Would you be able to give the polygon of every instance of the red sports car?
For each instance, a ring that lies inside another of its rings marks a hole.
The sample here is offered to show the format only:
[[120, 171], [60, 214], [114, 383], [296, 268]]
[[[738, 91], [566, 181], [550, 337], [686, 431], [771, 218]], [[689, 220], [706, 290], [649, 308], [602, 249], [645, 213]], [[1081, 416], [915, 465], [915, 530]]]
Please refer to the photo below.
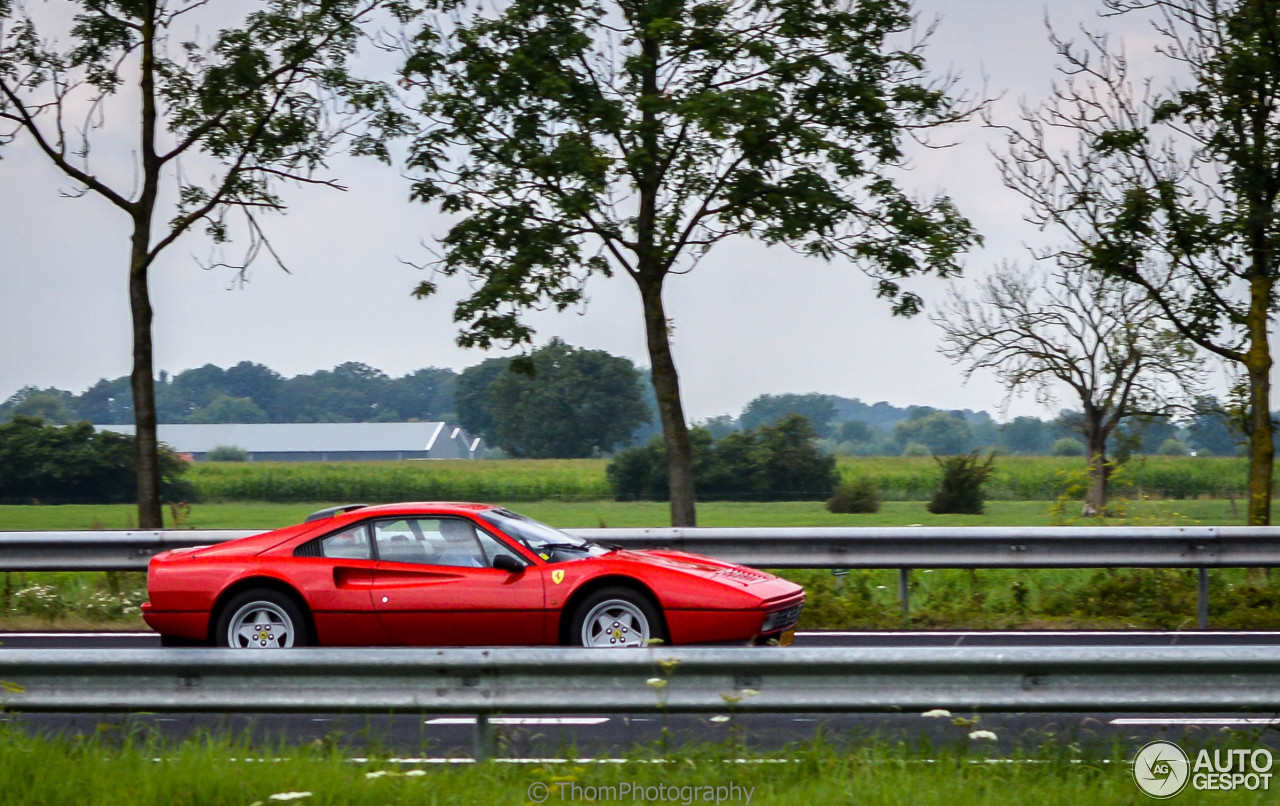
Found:
[[503, 508], [464, 503], [407, 503], [390, 505], [338, 507], [314, 513], [304, 523], [215, 546], [164, 552], [150, 560], [144, 619], [169, 644], [252, 648], [387, 645], [577, 645], [595, 647], [636, 647], [656, 639], [672, 644], [776, 641], [789, 644], [805, 598], [800, 586], [761, 571], [683, 552], [627, 550], [578, 538]]

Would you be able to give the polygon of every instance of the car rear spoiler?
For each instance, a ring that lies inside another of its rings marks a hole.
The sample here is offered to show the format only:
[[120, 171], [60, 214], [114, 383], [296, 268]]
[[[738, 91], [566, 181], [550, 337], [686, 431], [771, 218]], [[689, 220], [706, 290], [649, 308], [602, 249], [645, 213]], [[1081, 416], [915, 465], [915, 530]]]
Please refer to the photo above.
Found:
[[310, 522], [330, 518], [368, 506], [365, 504], [350, 504], [323, 509], [312, 513], [306, 517], [304, 522]]

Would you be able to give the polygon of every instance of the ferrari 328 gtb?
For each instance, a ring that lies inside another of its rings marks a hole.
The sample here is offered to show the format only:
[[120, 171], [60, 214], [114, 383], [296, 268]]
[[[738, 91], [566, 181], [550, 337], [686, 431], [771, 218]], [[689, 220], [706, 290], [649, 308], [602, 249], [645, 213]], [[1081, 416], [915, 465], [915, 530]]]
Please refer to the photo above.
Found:
[[768, 573], [684, 552], [625, 549], [581, 539], [510, 511], [481, 504], [411, 503], [391, 505], [338, 507], [312, 514], [304, 523], [214, 546], [168, 551], [152, 558], [148, 572], [149, 602], [142, 606], [145, 621], [170, 645], [270, 648], [316, 645], [343, 646], [578, 645], [592, 647], [636, 647], [657, 640], [670, 644], [790, 642], [805, 596], [801, 587]]

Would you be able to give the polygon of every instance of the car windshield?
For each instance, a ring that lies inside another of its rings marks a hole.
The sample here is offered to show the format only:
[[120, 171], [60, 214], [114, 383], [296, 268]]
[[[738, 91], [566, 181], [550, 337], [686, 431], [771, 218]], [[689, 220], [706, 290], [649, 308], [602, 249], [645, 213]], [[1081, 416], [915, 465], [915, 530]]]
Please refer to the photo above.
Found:
[[595, 546], [588, 541], [506, 509], [497, 508], [480, 512], [480, 517], [506, 534], [523, 542], [526, 546], [546, 559], [548, 554], [553, 551], [581, 552], [592, 552]]

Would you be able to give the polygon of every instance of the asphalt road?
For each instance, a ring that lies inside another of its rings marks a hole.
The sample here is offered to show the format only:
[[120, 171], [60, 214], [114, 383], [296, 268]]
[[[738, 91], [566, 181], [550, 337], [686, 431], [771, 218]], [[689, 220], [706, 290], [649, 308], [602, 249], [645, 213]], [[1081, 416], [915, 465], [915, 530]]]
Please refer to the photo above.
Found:
[[[1047, 744], [1075, 744], [1109, 756], [1116, 746], [1128, 753], [1157, 738], [1213, 747], [1268, 747], [1280, 752], [1280, 714], [956, 713], [926, 717], [920, 714], [803, 714], [635, 715], [611, 714], [603, 702], [597, 715], [505, 717], [494, 718], [499, 754], [513, 759], [576, 756], [610, 757], [659, 742], [665, 722], [674, 742], [722, 743], [759, 751], [774, 751], [818, 737], [837, 744], [871, 739], [954, 748], [980, 746], [987, 752], [1007, 757], [1028, 757]], [[466, 757], [471, 753], [474, 718], [454, 715], [263, 714], [0, 714], [0, 720], [40, 733], [118, 736], [151, 733], [175, 740], [205, 731], [251, 739], [256, 744], [334, 742], [356, 756], [374, 749], [414, 760]], [[1280, 644], [1280, 632], [962, 632], [848, 632], [799, 632], [797, 646], [1135, 646]], [[148, 633], [27, 633], [0, 633], [0, 652], [7, 648], [158, 648], [158, 637]], [[996, 740], [971, 739], [969, 733], [979, 730], [994, 732]]]

